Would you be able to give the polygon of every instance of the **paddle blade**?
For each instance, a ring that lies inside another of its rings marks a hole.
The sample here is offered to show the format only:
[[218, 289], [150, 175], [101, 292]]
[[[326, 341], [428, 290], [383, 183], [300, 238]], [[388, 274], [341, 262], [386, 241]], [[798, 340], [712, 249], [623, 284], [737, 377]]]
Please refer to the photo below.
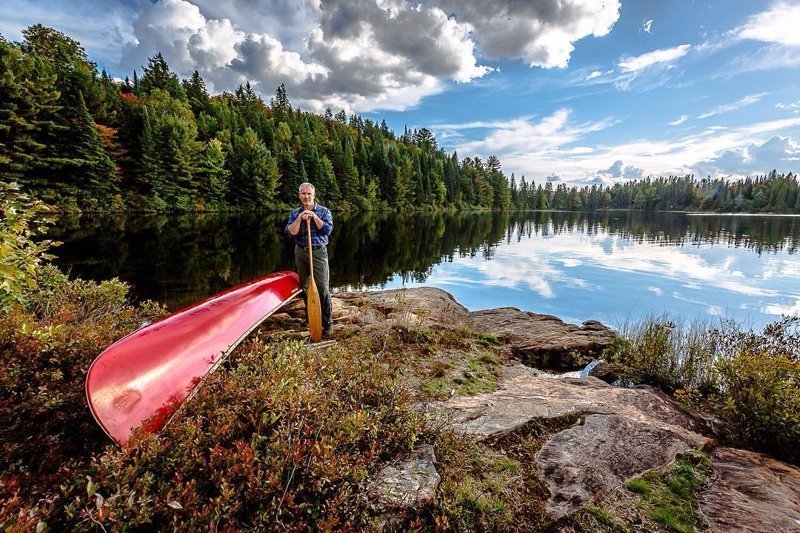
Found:
[[320, 341], [322, 337], [322, 315], [320, 298], [315, 281], [310, 278], [307, 293], [307, 310], [311, 339], [314, 343]]

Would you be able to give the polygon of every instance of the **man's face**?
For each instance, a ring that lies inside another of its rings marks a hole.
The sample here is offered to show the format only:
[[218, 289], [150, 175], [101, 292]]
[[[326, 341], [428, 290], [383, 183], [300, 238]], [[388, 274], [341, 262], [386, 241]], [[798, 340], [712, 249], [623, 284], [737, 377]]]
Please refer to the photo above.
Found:
[[303, 206], [314, 206], [315, 193], [314, 189], [309, 187], [305, 187], [300, 191], [299, 196], [300, 200]]

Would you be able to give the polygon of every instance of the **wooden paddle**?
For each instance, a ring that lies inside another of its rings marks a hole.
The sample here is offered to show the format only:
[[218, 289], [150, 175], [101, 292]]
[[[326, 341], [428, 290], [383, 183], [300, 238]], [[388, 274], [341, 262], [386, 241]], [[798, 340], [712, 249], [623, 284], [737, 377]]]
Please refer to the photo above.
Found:
[[321, 340], [322, 336], [322, 322], [320, 298], [314, 278], [311, 233], [311, 220], [307, 218], [308, 246], [310, 273], [309, 285], [307, 291], [307, 311], [310, 333], [312, 342], [317, 342]]

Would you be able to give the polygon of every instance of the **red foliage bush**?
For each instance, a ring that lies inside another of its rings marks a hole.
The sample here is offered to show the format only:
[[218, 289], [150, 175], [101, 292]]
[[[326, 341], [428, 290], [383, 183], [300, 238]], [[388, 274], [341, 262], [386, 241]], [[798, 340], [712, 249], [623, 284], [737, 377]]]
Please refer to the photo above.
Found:
[[137, 433], [125, 450], [116, 448], [103, 436], [86, 407], [83, 384], [90, 361], [107, 345], [163, 311], [152, 303], [133, 307], [127, 301], [127, 286], [116, 281], [99, 284], [68, 280], [55, 269], [48, 269], [38, 296], [30, 305], [0, 318], [0, 362], [6, 370], [0, 377], [0, 528], [25, 531], [42, 522], [55, 529], [88, 528], [98, 526], [193, 529], [275, 527], [294, 530], [368, 527], [373, 517], [366, 494], [368, 478], [384, 464], [411, 449], [419, 438], [429, 439], [420, 414], [411, 409], [408, 394], [398, 385], [390, 358], [376, 356], [356, 341], [323, 351], [311, 351], [297, 342], [249, 341], [205, 383], [161, 435]]

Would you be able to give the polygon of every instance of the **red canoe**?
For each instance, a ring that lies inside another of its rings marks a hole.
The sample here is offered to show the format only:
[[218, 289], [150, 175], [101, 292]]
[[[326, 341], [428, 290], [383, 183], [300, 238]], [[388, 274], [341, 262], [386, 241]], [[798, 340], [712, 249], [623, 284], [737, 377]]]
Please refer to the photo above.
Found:
[[106, 433], [121, 446], [126, 444], [134, 429], [141, 427], [148, 431], [157, 431], [164, 427], [180, 406], [197, 388], [204, 377], [215, 369], [246, 336], [266, 318], [301, 291], [297, 274], [283, 271], [240, 285], [185, 308], [140, 329], [116, 342], [97, 357], [89, 369], [86, 381], [87, 400], [93, 416]]

